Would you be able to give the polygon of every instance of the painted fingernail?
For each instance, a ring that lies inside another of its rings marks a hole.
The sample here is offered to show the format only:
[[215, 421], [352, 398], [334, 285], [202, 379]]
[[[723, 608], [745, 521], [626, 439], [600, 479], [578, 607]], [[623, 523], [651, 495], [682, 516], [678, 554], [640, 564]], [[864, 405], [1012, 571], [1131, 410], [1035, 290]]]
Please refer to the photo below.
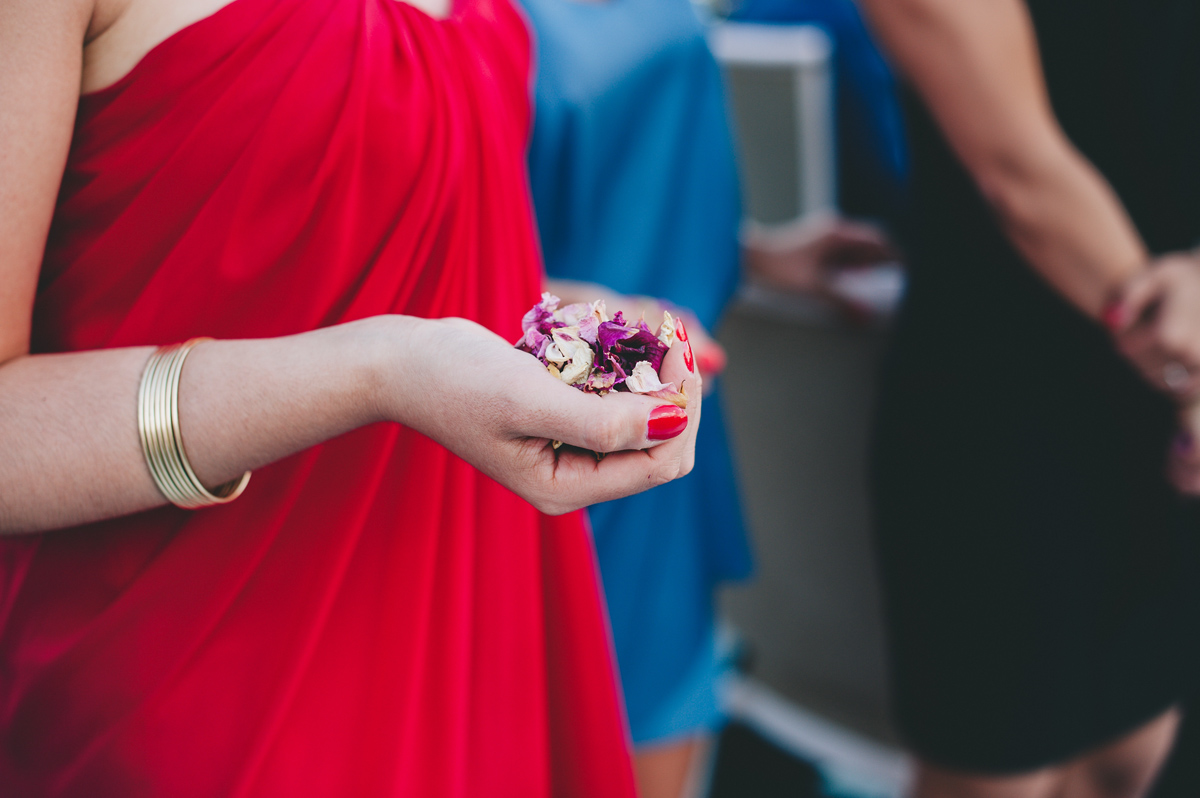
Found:
[[714, 348], [708, 348], [701, 351], [697, 358], [697, 365], [703, 375], [715, 375], [721, 373], [724, 369], [726, 365], [726, 357], [720, 349]]
[[666, 440], [676, 437], [686, 429], [688, 421], [686, 411], [674, 405], [661, 405], [650, 412], [648, 420], [647, 438], [653, 441]]
[[1193, 437], [1189, 432], [1185, 431], [1179, 433], [1175, 438], [1173, 442], [1173, 448], [1175, 452], [1180, 455], [1191, 455], [1195, 445]]
[[688, 337], [684, 323], [685, 322], [681, 318], [677, 320], [676, 331], [676, 337], [683, 342], [688, 342]]
[[1107, 329], [1114, 332], [1118, 330], [1122, 327], [1123, 317], [1121, 303], [1118, 301], [1114, 301], [1106, 305], [1102, 312], [1101, 320]]
[[691, 373], [695, 372], [694, 360], [692, 348], [689, 341], [687, 342], [684, 354], [685, 364]]

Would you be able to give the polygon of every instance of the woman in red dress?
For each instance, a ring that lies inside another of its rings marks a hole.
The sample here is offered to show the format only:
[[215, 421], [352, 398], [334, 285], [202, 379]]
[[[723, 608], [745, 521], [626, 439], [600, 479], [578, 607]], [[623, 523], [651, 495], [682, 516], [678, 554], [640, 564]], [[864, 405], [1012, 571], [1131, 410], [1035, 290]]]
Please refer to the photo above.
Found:
[[[663, 365], [663, 379], [683, 383], [692, 400], [685, 414], [642, 395], [585, 396], [510, 346], [540, 288], [539, 264], [523, 174], [528, 120], [529, 35], [507, 0], [462, 0], [434, 15], [396, 0], [15, 0], [0, 7], [0, 474], [0, 533], [0, 556], [0, 793], [24, 796], [632, 796], [632, 778], [589, 540], [575, 508], [640, 490], [689, 471], [701, 393], [684, 344], [675, 344]], [[177, 384], [177, 465], [188, 460], [198, 482], [213, 487], [257, 469], [237, 501], [192, 512], [168, 505], [141, 440], [139, 383], [156, 347], [202, 336], [219, 339], [192, 348]], [[550, 439], [614, 455], [548, 447]]]

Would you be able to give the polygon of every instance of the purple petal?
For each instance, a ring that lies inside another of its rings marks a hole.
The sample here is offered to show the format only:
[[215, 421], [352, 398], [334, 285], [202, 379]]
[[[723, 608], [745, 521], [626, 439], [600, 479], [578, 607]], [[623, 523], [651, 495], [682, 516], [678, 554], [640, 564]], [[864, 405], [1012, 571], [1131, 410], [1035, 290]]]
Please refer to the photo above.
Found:
[[522, 329], [525, 330], [534, 327], [540, 328], [547, 319], [551, 319], [560, 300], [548, 292], [544, 292], [538, 303], [525, 314], [522, 319]]
[[579, 320], [579, 335], [582, 340], [594, 345], [598, 344], [599, 321], [594, 314], [590, 314]]
[[[602, 349], [606, 351], [618, 343], [638, 332], [636, 328], [627, 326], [615, 319], [614, 320], [600, 323], [598, 327], [598, 342]], [[617, 318], [621, 315], [618, 311]]]
[[516, 347], [533, 355], [545, 363], [544, 353], [550, 342], [550, 338], [532, 327], [526, 329], [524, 334], [521, 339], [517, 342]]

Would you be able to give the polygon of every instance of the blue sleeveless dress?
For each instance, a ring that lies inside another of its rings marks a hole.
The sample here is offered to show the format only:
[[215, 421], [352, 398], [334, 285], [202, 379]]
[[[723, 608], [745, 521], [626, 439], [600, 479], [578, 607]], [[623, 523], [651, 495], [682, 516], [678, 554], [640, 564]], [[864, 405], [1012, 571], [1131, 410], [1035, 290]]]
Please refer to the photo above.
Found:
[[[598, 282], [621, 292], [659, 296], [692, 310], [712, 330], [734, 290], [738, 279], [739, 187], [719, 70], [706, 44], [704, 27], [687, 0], [522, 0], [538, 37], [535, 122], [529, 158], [532, 189], [549, 275]], [[725, 667], [715, 642], [713, 599], [717, 582], [749, 575], [751, 565], [718, 394], [707, 396], [693, 474], [641, 495], [592, 507], [590, 513], [634, 742], [646, 743], [719, 727], [722, 718], [716, 694]]]

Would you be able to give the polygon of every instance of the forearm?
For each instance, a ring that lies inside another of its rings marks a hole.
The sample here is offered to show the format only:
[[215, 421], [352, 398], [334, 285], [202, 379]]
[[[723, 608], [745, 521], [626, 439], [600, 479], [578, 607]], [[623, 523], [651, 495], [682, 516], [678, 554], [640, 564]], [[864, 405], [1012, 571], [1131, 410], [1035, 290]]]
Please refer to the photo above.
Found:
[[1107, 182], [1067, 139], [1051, 109], [1029, 12], [1021, 0], [991, 0], [985, 3], [965, 3], [960, 0], [861, 0], [879, 36], [929, 108], [955, 152], [995, 210], [1011, 240], [1037, 271], [1084, 311], [1096, 316], [1126, 281], [1144, 268], [1147, 253], [1131, 221]]
[[1115, 298], [1123, 286], [1145, 269], [1149, 258], [1138, 232], [1106, 179], [1067, 141], [1038, 150], [1031, 149], [1021, 152], [1002, 153], [991, 163], [976, 163], [972, 171], [982, 192], [991, 204], [1004, 231], [1028, 262], [1066, 298], [1093, 317], [1099, 317], [1107, 304]]
[[[145, 465], [137, 425], [137, 398], [141, 372], [153, 348], [136, 348], [22, 357], [0, 366], [0, 534], [49, 530], [145, 510], [165, 503]], [[188, 357], [180, 382], [180, 420], [187, 456], [204, 484], [212, 486], [379, 418], [374, 383], [379, 321], [371, 320], [283, 338], [212, 342], [196, 347]]]

